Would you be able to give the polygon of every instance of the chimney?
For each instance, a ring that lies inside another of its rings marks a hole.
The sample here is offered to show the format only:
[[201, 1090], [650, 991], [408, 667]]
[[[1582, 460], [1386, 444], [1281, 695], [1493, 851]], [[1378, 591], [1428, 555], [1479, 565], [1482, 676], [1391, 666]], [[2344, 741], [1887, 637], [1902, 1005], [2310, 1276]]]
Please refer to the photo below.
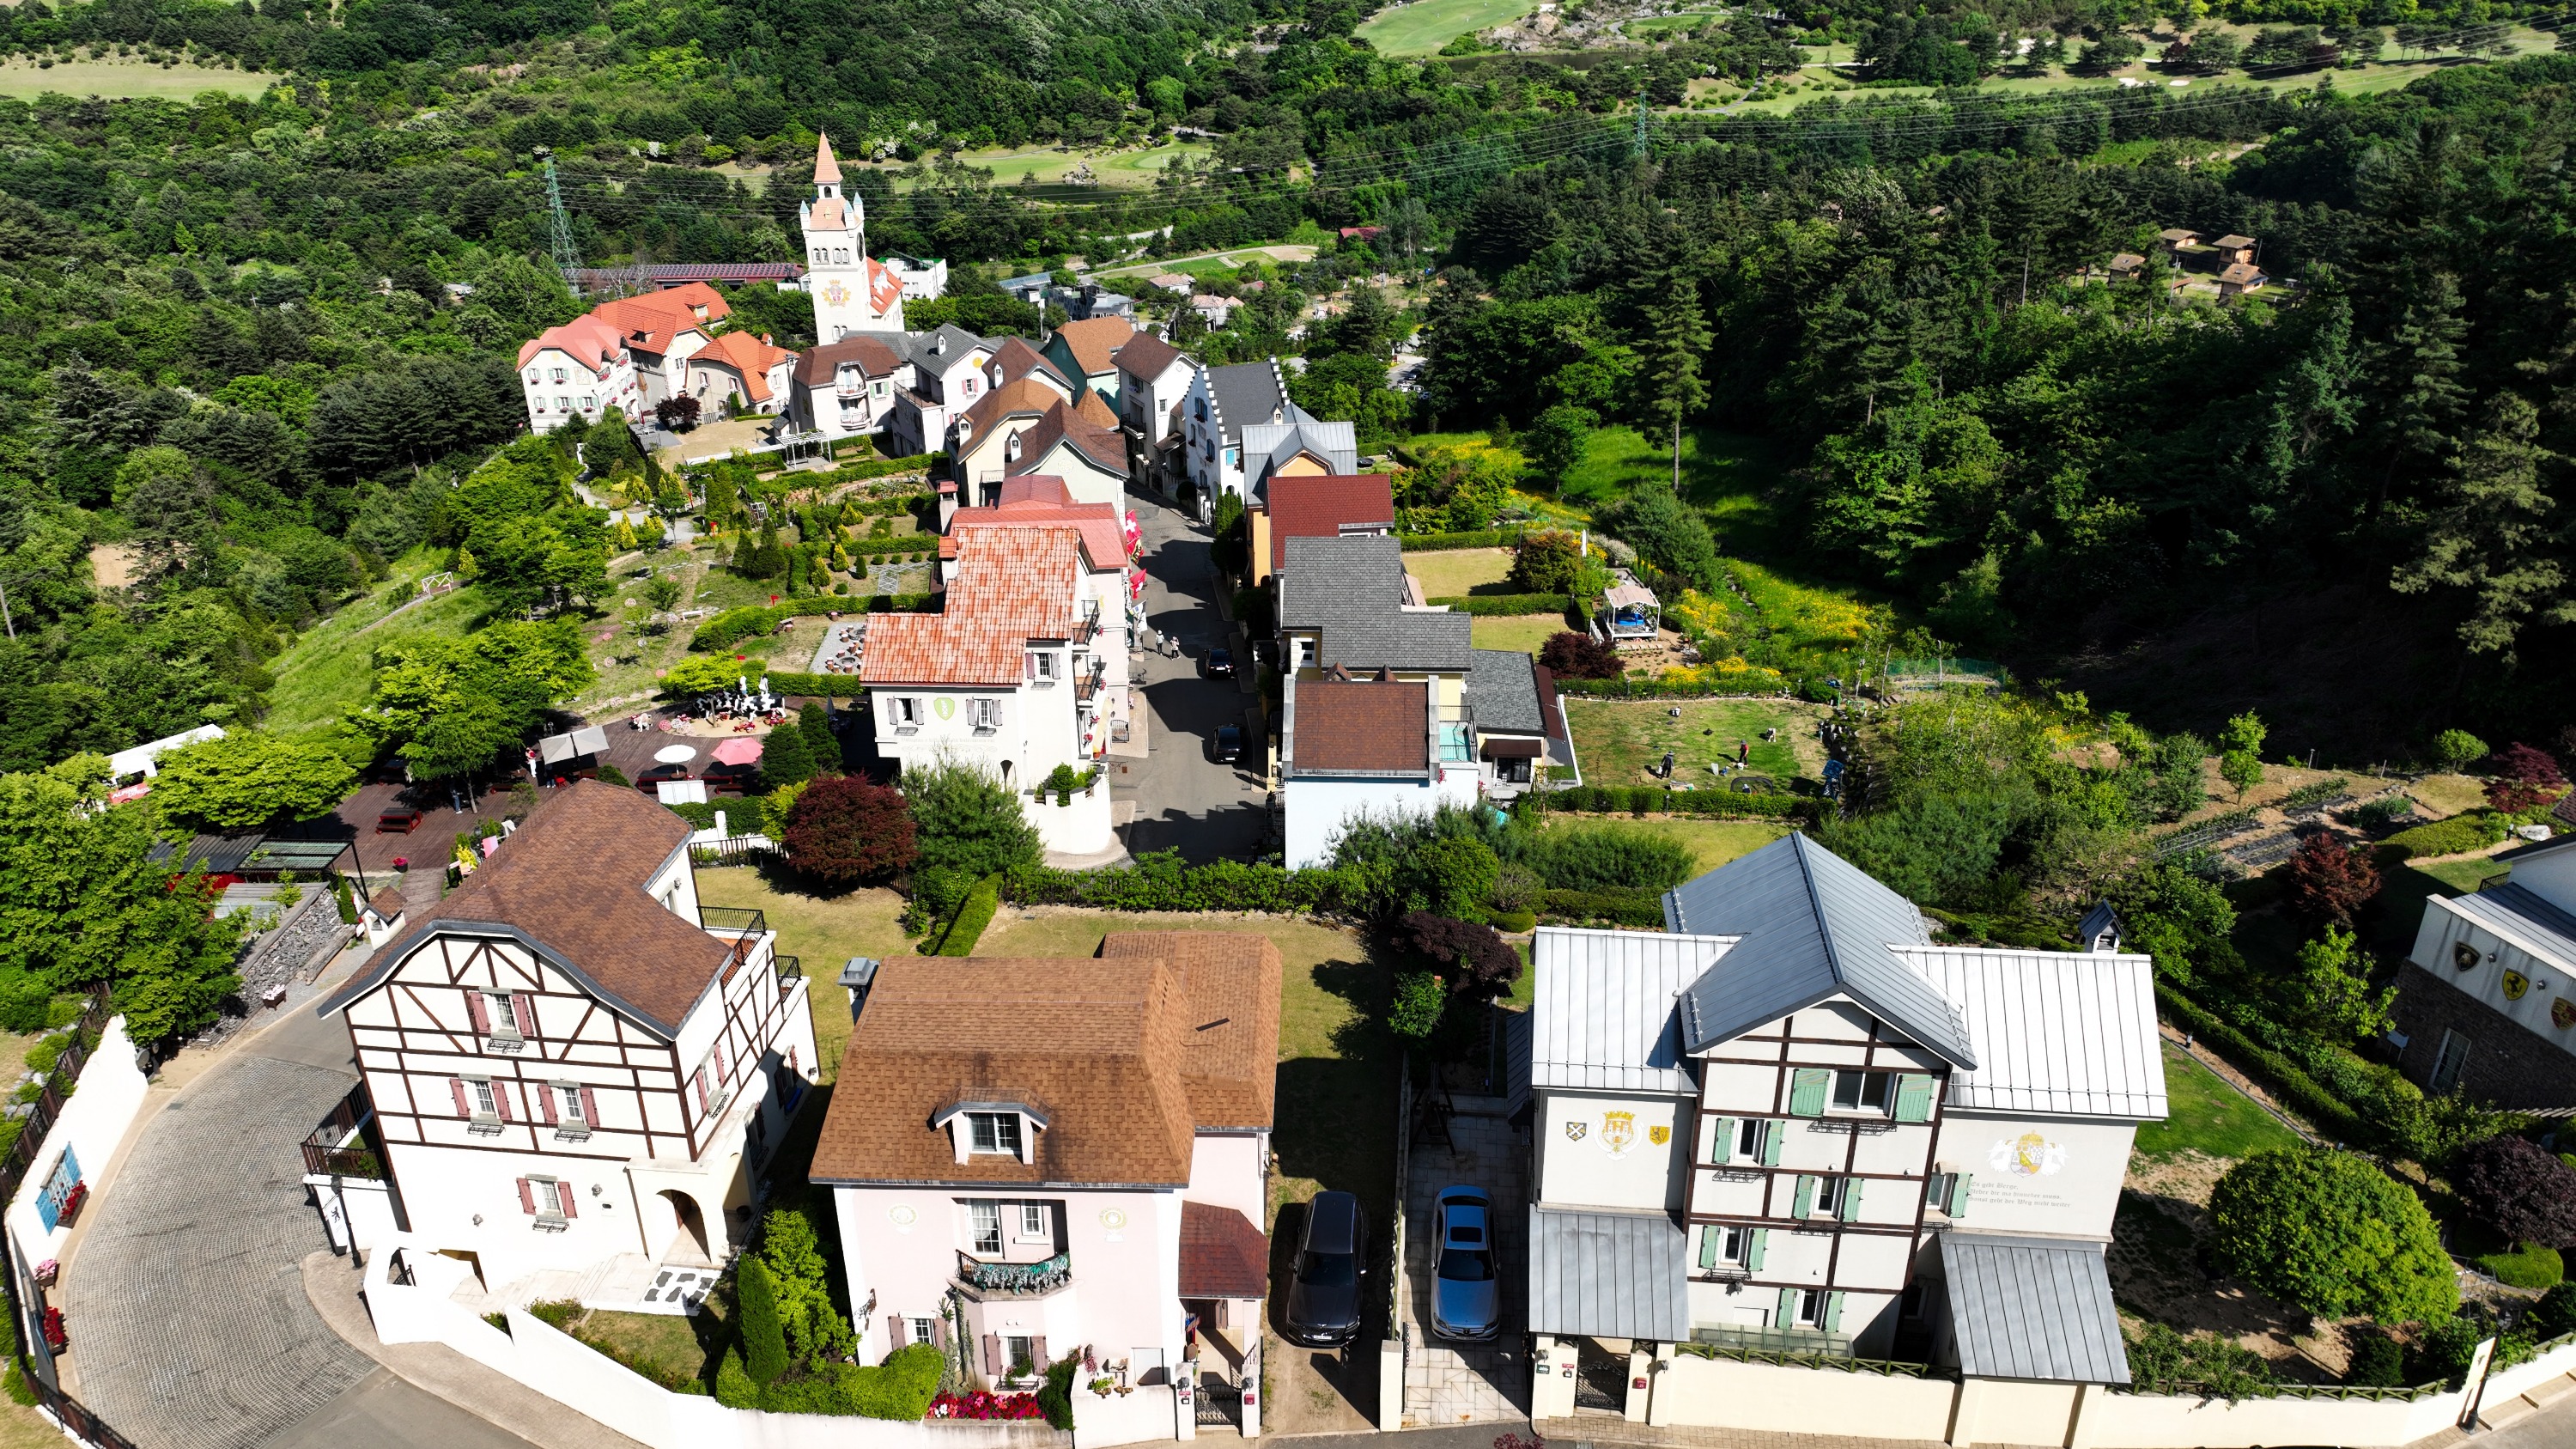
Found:
[[760, 342], [765, 346], [772, 345], [772, 333], [765, 332], [760, 335]]

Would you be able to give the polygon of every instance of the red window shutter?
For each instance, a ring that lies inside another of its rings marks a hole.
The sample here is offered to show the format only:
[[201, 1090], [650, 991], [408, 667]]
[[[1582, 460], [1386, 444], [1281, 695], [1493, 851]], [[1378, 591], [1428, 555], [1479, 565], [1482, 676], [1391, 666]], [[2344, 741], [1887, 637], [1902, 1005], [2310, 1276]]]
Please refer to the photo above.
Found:
[[551, 1126], [557, 1124], [558, 1118], [555, 1103], [555, 1089], [549, 1085], [539, 1084], [534, 1089], [534, 1096], [538, 1106], [538, 1117], [543, 1124]]
[[719, 1040], [714, 1049], [714, 1061], [717, 1081], [721, 1084], [730, 1081], [728, 1057], [723, 1043]]
[[579, 1089], [585, 1124], [595, 1128], [600, 1124], [595, 1094], [592, 1088], [585, 1085]]
[[526, 995], [514, 993], [510, 998], [515, 1022], [518, 1030], [523, 1037], [533, 1038], [536, 1034], [532, 1003]]
[[1004, 1372], [1005, 1366], [1002, 1360], [1001, 1337], [997, 1334], [987, 1333], [982, 1339], [986, 1372], [990, 1375], [998, 1377]]
[[711, 1100], [705, 1068], [701, 1068], [694, 1079], [702, 1112], [706, 1110]]
[[530, 1215], [536, 1214], [537, 1208], [533, 1183], [525, 1177], [517, 1179], [517, 1186], [524, 1212]]
[[481, 990], [468, 989], [466, 996], [470, 1019], [476, 1036], [486, 1037], [490, 1036], [490, 1025], [485, 999]]
[[1024, 653], [1024, 682], [1033, 681], [1036, 676], [1036, 657], [1034, 653]]
[[507, 1084], [497, 1080], [492, 1083], [496, 1112], [501, 1123], [510, 1123], [513, 1119], [510, 1106], [510, 1090]]
[[898, 1314], [890, 1314], [887, 1319], [890, 1336], [890, 1343], [893, 1348], [901, 1348], [906, 1346], [907, 1323], [904, 1317]]
[[565, 1219], [570, 1220], [577, 1217], [575, 1202], [577, 1194], [575, 1185], [567, 1181], [558, 1181], [557, 1191], [561, 1214]]
[[451, 1078], [451, 1084], [457, 1115], [461, 1118], [470, 1118], [472, 1112], [465, 1082], [460, 1078]]

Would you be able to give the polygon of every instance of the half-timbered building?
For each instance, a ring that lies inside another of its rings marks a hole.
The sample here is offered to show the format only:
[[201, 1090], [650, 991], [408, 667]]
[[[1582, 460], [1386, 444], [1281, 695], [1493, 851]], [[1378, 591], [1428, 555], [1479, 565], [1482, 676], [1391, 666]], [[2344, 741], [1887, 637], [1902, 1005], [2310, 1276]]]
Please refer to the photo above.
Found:
[[633, 1279], [656, 1264], [721, 1265], [741, 1241], [762, 1188], [759, 1173], [816, 1072], [806, 984], [793, 958], [780, 958], [761, 912], [702, 906], [687, 851], [688, 824], [630, 789], [583, 781], [553, 794], [485, 863], [432, 909], [416, 913], [320, 1011], [344, 1016], [408, 1230], [436, 1248], [473, 1258], [489, 1291], [553, 1270]]
[[2103, 1257], [2136, 1124], [2166, 1115], [2149, 958], [2108, 952], [2046, 952], [1935, 945], [1911, 903], [1802, 835], [1793, 835], [1668, 893], [1665, 934], [1543, 928], [1535, 940], [1536, 995], [1526, 1069], [1536, 1129], [1531, 1328], [1544, 1338], [1637, 1342], [1706, 1341], [1790, 1351], [1991, 1365], [2007, 1346], [1976, 1342], [1983, 1316], [1953, 1310], [2000, 1271], [2022, 1291], [2049, 1295], [2056, 1368], [2027, 1376], [2126, 1382]]

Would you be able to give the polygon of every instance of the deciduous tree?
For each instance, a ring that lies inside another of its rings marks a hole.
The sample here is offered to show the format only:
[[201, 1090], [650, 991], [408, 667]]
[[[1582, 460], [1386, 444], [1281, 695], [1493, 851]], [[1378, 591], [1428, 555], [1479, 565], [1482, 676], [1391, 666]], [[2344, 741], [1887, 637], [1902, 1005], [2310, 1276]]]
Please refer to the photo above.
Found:
[[2263, 1151], [2238, 1163], [2221, 1178], [2212, 1195], [2213, 1250], [2219, 1268], [2290, 1304], [2325, 1318], [2362, 1314], [2393, 1323], [2447, 1316], [2459, 1301], [2454, 1272], [2423, 1202], [2363, 1156], [2318, 1146]]
[[1605, 679], [1621, 677], [1623, 667], [1614, 648], [1586, 633], [1568, 631], [1549, 636], [1540, 649], [1539, 662], [1561, 678], [1580, 679]]
[[166, 817], [190, 825], [226, 829], [259, 825], [274, 819], [301, 821], [329, 813], [349, 791], [357, 772], [339, 752], [318, 741], [289, 739], [262, 732], [243, 730], [167, 752], [159, 758], [150, 796]]
[[814, 780], [801, 792], [789, 814], [785, 842], [791, 865], [801, 872], [835, 884], [847, 884], [886, 876], [913, 866], [917, 856], [916, 827], [910, 804], [899, 791], [852, 776], [831, 776]]
[[2382, 881], [2366, 844], [2351, 843], [2327, 830], [2309, 836], [2286, 866], [2293, 906], [2312, 920], [2348, 925], [2357, 910], [2380, 891]]
[[1417, 910], [1401, 918], [1401, 932], [1414, 951], [1435, 962], [1435, 969], [1457, 994], [1488, 1001], [1507, 992], [1524, 971], [1520, 956], [1491, 926]]
[[2501, 1134], [2467, 1146], [2451, 1176], [2471, 1214], [2514, 1242], [2561, 1249], [2576, 1248], [2576, 1171], [2553, 1154], [2522, 1137]]

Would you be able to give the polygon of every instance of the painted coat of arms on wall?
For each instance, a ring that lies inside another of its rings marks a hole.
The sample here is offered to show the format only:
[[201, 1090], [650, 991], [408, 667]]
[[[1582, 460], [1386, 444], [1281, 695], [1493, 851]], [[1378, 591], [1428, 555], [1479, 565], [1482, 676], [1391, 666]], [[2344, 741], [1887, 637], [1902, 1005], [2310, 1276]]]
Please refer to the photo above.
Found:
[[1610, 1111], [1603, 1114], [1599, 1142], [1605, 1152], [1614, 1159], [1622, 1158], [1632, 1149], [1637, 1136], [1635, 1113], [1625, 1111]]
[[1671, 1128], [1659, 1125], [1648, 1128], [1648, 1138], [1651, 1144], [1659, 1147], [1667, 1144], [1671, 1136]]
[[2553, 1025], [2563, 1030], [2576, 1025], [2576, 1003], [2563, 996], [2552, 1001], [2551, 1016]]
[[1578, 1142], [1584, 1139], [1588, 1131], [1588, 1124], [1578, 1120], [1570, 1120], [1563, 1124], [1565, 1132], [1569, 1140]]
[[2054, 1175], [2063, 1169], [2067, 1159], [2067, 1149], [2062, 1144], [2048, 1140], [2036, 1131], [2025, 1133], [2016, 1138], [1997, 1139], [1989, 1150], [1989, 1163], [1997, 1171], [2023, 1177]]
[[828, 281], [823, 289], [823, 297], [828, 305], [837, 308], [847, 304], [851, 295], [847, 286], [838, 279]]

